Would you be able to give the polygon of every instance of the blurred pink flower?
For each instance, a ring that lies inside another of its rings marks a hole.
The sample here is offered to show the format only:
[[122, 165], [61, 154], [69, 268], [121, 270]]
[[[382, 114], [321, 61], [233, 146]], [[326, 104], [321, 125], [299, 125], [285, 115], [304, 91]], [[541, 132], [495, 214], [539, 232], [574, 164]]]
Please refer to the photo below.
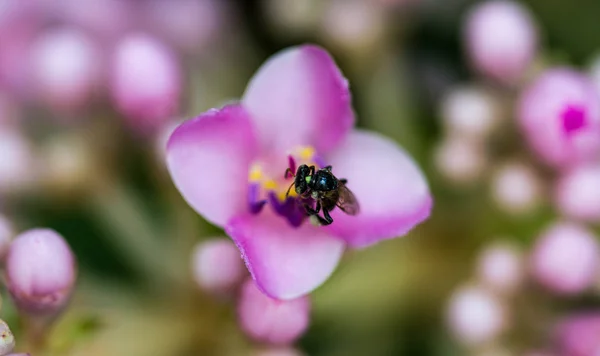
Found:
[[31, 144], [18, 127], [10, 125], [0, 127], [0, 193], [13, 193], [21, 190], [25, 188], [36, 179], [36, 162], [33, 148]]
[[529, 11], [522, 5], [516, 2], [507, 0], [494, 0], [478, 4], [467, 14], [464, 37], [468, 54], [475, 69], [488, 76], [507, 84], [513, 84], [522, 78], [532, 61], [536, 53], [538, 39], [537, 28]]
[[504, 293], [510, 293], [515, 291], [520, 285], [524, 276], [524, 270], [522, 254], [520, 250], [514, 245], [509, 242], [503, 241], [498, 241], [485, 248], [479, 257], [478, 270], [478, 276], [485, 285], [497, 292]]
[[538, 239], [532, 252], [531, 261], [531, 271], [536, 280], [546, 287], [556, 292], [564, 294], [575, 294], [583, 291], [591, 286], [595, 281], [598, 274], [600, 250], [595, 235], [590, 231], [582, 226], [573, 223], [559, 222], [554, 224], [544, 231]]
[[111, 85], [112, 98], [117, 109], [129, 120], [132, 127], [142, 132], [155, 130], [177, 113], [182, 87], [182, 73], [175, 54], [170, 48], [149, 35], [138, 33], [124, 37], [118, 44], [112, 60]]
[[595, 222], [600, 222], [600, 164], [582, 165], [575, 168], [564, 173], [556, 185], [555, 198], [556, 205], [562, 214], [568, 217], [584, 221]]
[[208, 291], [218, 293], [230, 291], [239, 285], [243, 279], [245, 270], [243, 265], [243, 261], [237, 248], [230, 240], [220, 239], [212, 239], [198, 244], [195, 248], [192, 255], [192, 268], [194, 279], [199, 286]]
[[445, 96], [441, 104], [440, 115], [447, 133], [454, 136], [465, 137], [476, 140], [484, 140], [494, 129], [497, 125], [500, 119], [500, 113], [498, 100], [488, 91], [483, 88], [470, 86], [452, 88]]
[[569, 68], [556, 68], [547, 71], [540, 75], [521, 95], [517, 116], [521, 127], [531, 146], [542, 159], [551, 165], [561, 167], [572, 165], [582, 161], [596, 160], [600, 159], [600, 97], [589, 79], [581, 74]]
[[43, 314], [54, 314], [62, 309], [70, 297], [76, 278], [76, 262], [69, 246], [59, 234], [49, 229], [31, 229], [17, 236], [11, 245], [6, 260], [6, 281], [8, 289], [20, 310], [34, 315]]
[[556, 335], [559, 347], [561, 351], [560, 355], [565, 356], [595, 356], [600, 355], [600, 313], [596, 312], [589, 312], [571, 316], [561, 322], [558, 326], [556, 331]]
[[238, 308], [238, 314], [240, 325], [246, 334], [257, 341], [279, 345], [291, 344], [301, 336], [305, 332], [308, 327], [310, 319], [310, 302], [307, 296], [291, 300], [285, 301], [273, 299], [265, 295], [257, 289], [255, 284], [252, 280], [248, 280], [242, 287]]
[[98, 0], [90, 1], [70, 0], [55, 1], [48, 0], [48, 12], [52, 12], [63, 21], [80, 27], [90, 32], [96, 37], [106, 44], [111, 43], [136, 26], [138, 17], [136, 14], [137, 8], [134, 1], [112, 0]]
[[450, 300], [447, 311], [447, 319], [448, 325], [456, 338], [462, 343], [469, 346], [473, 346], [485, 344], [494, 340], [504, 331], [507, 325], [507, 314], [504, 306], [497, 296], [482, 287], [476, 286], [464, 286], [455, 291]]
[[[241, 251], [250, 272], [261, 290], [271, 297], [282, 299], [292, 299], [310, 292], [327, 279], [337, 265], [346, 244], [355, 247], [364, 247], [382, 240], [403, 235], [428, 217], [432, 206], [432, 200], [426, 180], [414, 161], [393, 142], [376, 133], [353, 129], [354, 119], [347, 82], [327, 52], [315, 46], [307, 45], [286, 50], [269, 59], [251, 81], [241, 102], [212, 110], [182, 124], [171, 136], [167, 150], [167, 163], [174, 182], [188, 203], [207, 220], [225, 229]], [[334, 223], [326, 228], [303, 224], [306, 214], [298, 197], [285, 195], [291, 181], [284, 179], [285, 169], [296, 162], [323, 167], [330, 163], [336, 176], [348, 179], [348, 187], [355, 193], [362, 210], [356, 217], [347, 215], [337, 209], [332, 212]], [[267, 203], [273, 208], [258, 214]]]
[[539, 180], [534, 169], [526, 164], [518, 162], [508, 162], [496, 170], [492, 179], [492, 196], [497, 204], [503, 211], [516, 215], [523, 215], [533, 211], [540, 205], [543, 195], [543, 189], [540, 178]]
[[217, 0], [203, 0], [199, 1], [181, 0], [172, 0], [170, 1], [151, 1], [144, 3], [144, 9], [148, 24], [148, 30], [152, 30], [164, 38], [164, 40], [177, 46], [182, 49], [193, 53], [199, 51], [217, 36], [224, 19], [225, 7], [228, 3]]
[[99, 58], [100, 50], [93, 41], [84, 34], [76, 29], [63, 28], [63, 29], [46, 32], [35, 41], [30, 51], [31, 69], [33, 73], [33, 82], [43, 100], [53, 108], [62, 111], [70, 111], [75, 110], [88, 103], [94, 89], [99, 82], [101, 64]]

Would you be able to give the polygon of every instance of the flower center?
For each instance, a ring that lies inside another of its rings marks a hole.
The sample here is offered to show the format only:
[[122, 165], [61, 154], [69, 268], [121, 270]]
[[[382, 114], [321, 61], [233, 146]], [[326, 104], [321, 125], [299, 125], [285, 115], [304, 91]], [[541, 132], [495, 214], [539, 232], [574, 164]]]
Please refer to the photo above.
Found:
[[582, 106], [571, 105], [566, 108], [562, 114], [563, 128], [564, 132], [568, 135], [572, 134], [576, 131], [586, 126], [587, 123], [585, 110]]
[[300, 146], [287, 153], [287, 166], [281, 160], [264, 158], [257, 160], [251, 164], [248, 176], [248, 201], [249, 211], [254, 214], [260, 213], [265, 205], [270, 205], [274, 212], [285, 219], [294, 227], [298, 227], [303, 223], [307, 216], [304, 206], [306, 204], [312, 207], [313, 200], [299, 197], [292, 186], [297, 167], [302, 164], [313, 166], [317, 169], [325, 166], [322, 160], [317, 154], [315, 149], [310, 146]]

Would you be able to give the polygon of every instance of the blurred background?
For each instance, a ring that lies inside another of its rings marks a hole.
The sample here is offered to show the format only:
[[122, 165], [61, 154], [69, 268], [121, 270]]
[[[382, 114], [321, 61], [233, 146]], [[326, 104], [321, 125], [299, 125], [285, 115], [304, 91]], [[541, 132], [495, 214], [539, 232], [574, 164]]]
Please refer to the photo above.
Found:
[[[350, 82], [358, 126], [385, 133], [412, 154], [428, 178], [435, 202], [431, 218], [404, 237], [358, 251], [349, 251], [332, 277], [312, 295], [311, 326], [295, 345], [298, 356], [390, 355], [597, 355], [600, 350], [600, 280], [598, 273], [598, 228], [600, 224], [600, 165], [563, 167], [542, 144], [529, 145], [538, 130], [527, 127], [527, 114], [520, 111], [524, 94], [537, 79], [556, 66], [570, 66], [577, 76], [576, 91], [587, 84], [600, 89], [600, 35], [600, 3], [596, 0], [544, 0], [480, 2], [461, 0], [0, 0], [0, 210], [14, 234], [35, 227], [50, 227], [66, 238], [78, 261], [78, 278], [72, 301], [51, 332], [46, 346], [35, 355], [107, 355], [122, 356], [252, 355], [268, 347], [245, 336], [236, 322], [234, 297], [211, 294], [194, 280], [192, 248], [211, 238], [224, 238], [224, 233], [201, 218], [185, 203], [170, 179], [164, 160], [166, 139], [179, 122], [240, 97], [253, 73], [269, 56], [289, 46], [313, 42], [328, 49]], [[10, 325], [20, 351], [29, 351], [31, 346], [12, 302], [3, 291], [2, 319]], [[567, 95], [550, 87], [538, 106]], [[588, 120], [598, 122], [597, 102], [579, 103], [590, 106]], [[564, 240], [543, 245], [548, 234]], [[571, 322], [580, 328], [573, 342]]]

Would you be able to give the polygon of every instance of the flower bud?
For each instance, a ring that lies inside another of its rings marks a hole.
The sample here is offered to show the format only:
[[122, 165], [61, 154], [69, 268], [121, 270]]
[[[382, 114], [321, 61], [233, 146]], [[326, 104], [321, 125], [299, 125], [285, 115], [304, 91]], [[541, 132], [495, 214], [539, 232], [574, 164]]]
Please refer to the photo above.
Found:
[[598, 189], [600, 180], [600, 164], [582, 165], [564, 173], [556, 185], [555, 198], [556, 205], [559, 211], [567, 217], [590, 222], [600, 222], [600, 189]]
[[596, 238], [592, 232], [582, 226], [572, 223], [560, 222], [553, 225], [543, 232], [536, 242], [530, 261], [532, 274], [538, 282], [553, 291], [563, 294], [576, 294], [588, 288], [594, 283], [598, 273], [599, 261], [599, 247]]
[[576, 356], [581, 355], [600, 355], [600, 314], [597, 312], [591, 312], [587, 314], [574, 315], [561, 322], [558, 327], [556, 332], [556, 336], [562, 355]]
[[506, 0], [498, 0], [494, 1], [487, 1], [476, 5], [467, 15], [464, 37], [466, 42], [466, 48], [472, 64], [480, 73], [507, 84], [512, 84], [520, 80], [532, 61], [536, 53], [538, 40], [537, 29], [530, 13], [525, 7], [518, 3]]
[[32, 146], [25, 136], [21, 133], [19, 129], [11, 127], [0, 127], [0, 192], [15, 192], [27, 187], [29, 183], [33, 182], [35, 178], [35, 161]]
[[197, 284], [202, 288], [210, 292], [220, 293], [230, 291], [240, 284], [245, 274], [245, 267], [239, 251], [235, 245], [230, 240], [224, 239], [214, 239], [198, 244], [193, 251], [192, 260], [192, 269], [194, 278]]
[[522, 130], [531, 147], [547, 163], [556, 167], [572, 166], [578, 163], [597, 159], [600, 154], [600, 102], [599, 95], [589, 79], [578, 72], [568, 68], [554, 68], [543, 73], [529, 86], [522, 92], [518, 108], [517, 117]]
[[0, 355], [8, 355], [13, 350], [15, 346], [15, 342], [14, 337], [7, 323], [1, 320], [0, 321]]
[[330, 38], [335, 44], [345, 48], [356, 49], [362, 49], [370, 47], [382, 38], [385, 29], [384, 12], [382, 8], [363, 1], [333, 0], [326, 3], [326, 7], [324, 11], [323, 29], [326, 37]]
[[474, 286], [467, 286], [459, 289], [453, 294], [450, 300], [448, 308], [448, 322], [452, 332], [459, 341], [466, 345], [472, 346], [479, 345], [495, 340], [506, 327], [507, 319], [505, 308], [495, 295], [480, 287]]
[[443, 175], [454, 183], [463, 184], [472, 183], [478, 180], [482, 176], [486, 163], [486, 158], [482, 148], [477, 142], [452, 135], [443, 141], [436, 149], [434, 160], [437, 168]]
[[191, 52], [198, 52], [216, 36], [223, 21], [224, 11], [223, 7], [227, 3], [217, 0], [204, 0], [200, 1], [178, 0], [166, 1], [152, 1], [145, 3], [145, 12], [150, 28], [156, 30], [167, 42], [175, 45], [184, 50]]
[[242, 329], [249, 336], [257, 341], [273, 344], [291, 344], [301, 336], [306, 330], [309, 324], [310, 302], [306, 296], [291, 300], [285, 301], [273, 299], [260, 292], [252, 280], [248, 280], [242, 287], [238, 308], [238, 312], [239, 322]]
[[48, 229], [31, 229], [17, 236], [10, 246], [6, 261], [6, 276], [8, 289], [15, 302], [21, 311], [34, 315], [51, 314], [58, 312], [64, 307], [70, 296], [76, 279], [76, 262], [70, 248], [64, 239], [55, 231]]
[[524, 271], [521, 251], [515, 246], [508, 242], [495, 242], [486, 248], [480, 255], [478, 263], [478, 276], [482, 282], [491, 289], [497, 292], [504, 293], [510, 293], [515, 291], [520, 285], [524, 276]]
[[461, 87], [449, 91], [443, 100], [441, 108], [441, 115], [446, 131], [451, 134], [476, 139], [484, 139], [494, 128], [499, 120], [500, 114], [498, 104], [492, 95], [483, 89], [475, 87]]
[[142, 132], [158, 128], [164, 121], [169, 119], [178, 111], [181, 91], [181, 75], [180, 68], [174, 53], [166, 46], [157, 40], [145, 34], [134, 34], [123, 38], [118, 44], [112, 62], [111, 85], [112, 98], [117, 109], [129, 120], [132, 127]]
[[540, 204], [542, 197], [542, 189], [540, 181], [533, 170], [527, 165], [516, 162], [512, 162], [504, 165], [496, 171], [492, 180], [492, 195], [495, 201], [501, 209], [508, 213], [517, 214], [521, 214], [528, 213], [536, 209]]
[[31, 52], [31, 63], [35, 84], [41, 99], [54, 109], [67, 112], [78, 109], [88, 103], [94, 88], [98, 83], [100, 73], [99, 52], [94, 43], [81, 32], [75, 29], [65, 29], [49, 31], [41, 36], [33, 45]]

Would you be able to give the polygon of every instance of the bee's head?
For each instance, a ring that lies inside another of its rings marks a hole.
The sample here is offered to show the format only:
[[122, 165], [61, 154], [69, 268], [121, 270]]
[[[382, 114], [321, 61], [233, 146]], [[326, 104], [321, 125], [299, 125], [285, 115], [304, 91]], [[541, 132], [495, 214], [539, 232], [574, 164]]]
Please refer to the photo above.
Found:
[[310, 172], [310, 168], [305, 164], [298, 166], [295, 178], [295, 190], [297, 194], [301, 195], [305, 193], [309, 188], [309, 184], [311, 179]]

